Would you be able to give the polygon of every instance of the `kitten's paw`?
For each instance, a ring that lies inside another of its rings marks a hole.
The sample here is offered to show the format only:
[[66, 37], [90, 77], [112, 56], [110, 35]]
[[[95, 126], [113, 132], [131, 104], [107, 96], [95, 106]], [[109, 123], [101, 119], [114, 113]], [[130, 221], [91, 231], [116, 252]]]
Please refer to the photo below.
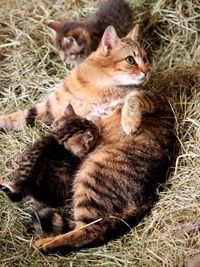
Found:
[[123, 116], [121, 120], [121, 124], [124, 132], [128, 135], [132, 134], [137, 131], [140, 126], [141, 122], [141, 118], [136, 116], [137, 117], [133, 117]]
[[14, 188], [12, 187], [11, 183], [5, 181], [1, 179], [0, 180], [0, 190], [8, 194], [9, 193], [13, 193], [14, 192]]

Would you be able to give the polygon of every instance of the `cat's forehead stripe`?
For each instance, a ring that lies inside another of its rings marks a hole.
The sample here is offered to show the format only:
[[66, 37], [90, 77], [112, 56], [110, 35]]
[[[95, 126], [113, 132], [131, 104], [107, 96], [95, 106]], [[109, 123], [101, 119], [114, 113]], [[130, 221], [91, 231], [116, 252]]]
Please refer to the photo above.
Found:
[[129, 39], [128, 40], [126, 39], [122, 39], [123, 44], [124, 42], [124, 47], [122, 48], [127, 48], [131, 49], [132, 52], [134, 56], [139, 56], [143, 53], [142, 52], [137, 42], [135, 42]]

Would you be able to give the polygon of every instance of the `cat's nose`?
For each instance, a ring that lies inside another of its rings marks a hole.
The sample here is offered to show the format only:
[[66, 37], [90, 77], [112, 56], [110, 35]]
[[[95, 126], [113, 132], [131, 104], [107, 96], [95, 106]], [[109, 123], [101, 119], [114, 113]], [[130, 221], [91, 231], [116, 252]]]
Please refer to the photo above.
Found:
[[149, 73], [147, 71], [142, 71], [142, 72], [145, 76]]
[[150, 69], [151, 68], [146, 68], [148, 67], [141, 69], [141, 71], [145, 76], [149, 73]]

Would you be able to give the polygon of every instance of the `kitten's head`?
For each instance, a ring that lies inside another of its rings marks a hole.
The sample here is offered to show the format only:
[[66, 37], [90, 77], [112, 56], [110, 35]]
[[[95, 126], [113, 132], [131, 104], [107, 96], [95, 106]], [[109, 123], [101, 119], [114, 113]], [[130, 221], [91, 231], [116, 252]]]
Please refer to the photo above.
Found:
[[81, 23], [75, 22], [52, 22], [47, 25], [51, 29], [52, 35], [53, 40], [55, 48], [61, 59], [64, 63], [71, 64], [75, 64], [79, 63], [85, 59], [91, 51], [90, 50], [90, 42], [91, 42], [89, 33]]
[[119, 86], [134, 85], [139, 85], [143, 83], [146, 79], [150, 69], [148, 62], [146, 58], [146, 54], [140, 45], [138, 41], [138, 26], [136, 25], [129, 34], [125, 37], [120, 39], [117, 34], [115, 30], [112, 26], [107, 27], [104, 33], [100, 44], [96, 52], [95, 52], [87, 59], [98, 64], [99, 68], [101, 68], [103, 73], [106, 74], [105, 83], [109, 84], [109, 82], [113, 85]]
[[94, 146], [96, 143], [99, 136], [99, 131], [97, 127], [90, 121], [77, 115], [74, 111], [72, 106], [68, 105], [64, 113], [60, 118], [60, 119], [54, 122], [54, 126], [53, 135], [56, 140], [67, 149], [71, 151], [72, 153], [81, 158], [85, 156]]

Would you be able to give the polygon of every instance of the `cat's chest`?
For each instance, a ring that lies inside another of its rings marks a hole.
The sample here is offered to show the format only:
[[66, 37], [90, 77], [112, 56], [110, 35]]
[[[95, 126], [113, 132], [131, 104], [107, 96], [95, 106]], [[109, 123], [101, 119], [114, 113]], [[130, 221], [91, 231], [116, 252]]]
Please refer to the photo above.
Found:
[[97, 117], [99, 117], [103, 118], [111, 116], [116, 108], [122, 104], [124, 103], [124, 98], [119, 98], [114, 100], [113, 100], [109, 102], [103, 103], [99, 103], [101, 104], [96, 103], [92, 104], [91, 107], [89, 114], [87, 115], [87, 119], [91, 120]]

